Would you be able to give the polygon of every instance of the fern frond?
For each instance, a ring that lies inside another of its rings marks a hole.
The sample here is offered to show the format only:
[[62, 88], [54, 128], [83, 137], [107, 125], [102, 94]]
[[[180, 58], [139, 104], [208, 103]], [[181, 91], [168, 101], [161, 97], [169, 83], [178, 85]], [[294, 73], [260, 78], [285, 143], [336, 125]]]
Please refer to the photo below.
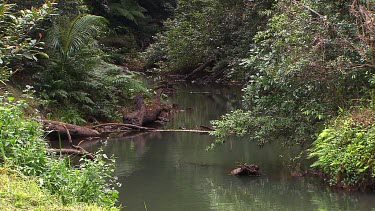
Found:
[[148, 11], [147, 10], [139, 5], [135, 0], [121, 0], [121, 2], [119, 3], [114, 3], [110, 4], [110, 8], [115, 15], [122, 16], [131, 21], [137, 24], [137, 19], [144, 19], [145, 17], [144, 13]]

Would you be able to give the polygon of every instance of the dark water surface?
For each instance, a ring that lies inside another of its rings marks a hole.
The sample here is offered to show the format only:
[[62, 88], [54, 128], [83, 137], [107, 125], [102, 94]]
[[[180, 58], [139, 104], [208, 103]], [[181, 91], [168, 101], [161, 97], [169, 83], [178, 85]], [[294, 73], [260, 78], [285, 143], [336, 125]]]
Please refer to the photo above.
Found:
[[[271, 210], [375, 210], [375, 194], [369, 193], [356, 193], [336, 192], [323, 185], [319, 179], [306, 177], [298, 178], [291, 178], [287, 163], [293, 155], [291, 151], [278, 145], [275, 139], [273, 144], [260, 148], [255, 144], [245, 140], [233, 139], [218, 147], [213, 151], [205, 152], [205, 148], [214, 140], [211, 136], [184, 132], [175, 133], [160, 133], [138, 134], [130, 138], [117, 138], [108, 140], [104, 149], [107, 154], [114, 154], [117, 158], [117, 164], [116, 173], [123, 185], [120, 189], [120, 202], [130, 211], [204, 211], [213, 210], [228, 211]], [[166, 126], [170, 128], [191, 128], [202, 125], [209, 125], [209, 120], [216, 119], [221, 115], [237, 107], [240, 99], [240, 92], [228, 88], [202, 87], [182, 87], [171, 101], [180, 105], [185, 111], [180, 113], [175, 117], [175, 121]], [[265, 175], [254, 178], [242, 178], [228, 175], [229, 172], [238, 162], [257, 163]]]

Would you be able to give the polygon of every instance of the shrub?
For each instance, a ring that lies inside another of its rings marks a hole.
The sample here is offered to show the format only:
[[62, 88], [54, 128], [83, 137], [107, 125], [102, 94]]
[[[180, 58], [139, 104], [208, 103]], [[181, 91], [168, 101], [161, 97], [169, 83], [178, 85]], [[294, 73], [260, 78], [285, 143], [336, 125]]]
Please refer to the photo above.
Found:
[[[316, 138], [316, 134], [323, 123], [336, 115], [338, 107], [347, 108], [356, 103], [351, 99], [365, 98], [369, 96], [368, 91], [371, 86], [368, 79], [374, 72], [372, 68], [364, 69], [355, 67], [372, 60], [362, 52], [367, 49], [365, 43], [361, 42], [356, 38], [358, 34], [353, 17], [349, 16], [348, 9], [344, 1], [305, 1], [301, 2], [282, 0], [274, 4], [273, 10], [263, 11], [269, 18], [265, 29], [258, 31], [254, 37], [254, 42], [248, 58], [244, 59], [242, 65], [246, 71], [247, 83], [243, 89], [244, 93], [243, 101], [245, 113], [251, 114], [251, 121], [243, 124], [254, 124], [254, 127], [243, 125], [248, 134], [260, 134], [259, 141], [268, 140], [261, 135], [270, 136], [272, 130], [287, 135], [290, 144], [311, 142]], [[357, 45], [361, 48], [352, 48]], [[247, 130], [247, 128], [256, 130]]]
[[38, 122], [27, 119], [23, 114], [23, 110], [27, 105], [22, 101], [15, 101], [11, 95], [7, 95], [0, 98], [0, 164], [15, 168], [27, 176], [33, 176], [37, 177], [40, 184], [56, 195], [61, 198], [64, 204], [72, 204], [82, 202], [93, 203], [110, 208], [114, 206], [118, 197], [117, 192], [114, 188], [118, 185], [111, 175], [114, 169], [113, 159], [109, 159], [106, 155], [101, 152], [97, 152], [95, 161], [82, 159], [80, 169], [75, 168], [68, 158], [61, 157], [57, 158], [52, 155], [47, 153], [47, 142], [41, 138], [43, 133]]
[[241, 59], [246, 56], [251, 47], [252, 39], [258, 28], [262, 26], [262, 20], [265, 16], [257, 12], [269, 6], [271, 1], [263, 1], [258, 4], [238, 0], [232, 1], [204, 0], [191, 1], [183, 0], [178, 2], [174, 18], [169, 20], [165, 23], [166, 30], [155, 36], [156, 42], [147, 49], [145, 55], [148, 65], [157, 64], [164, 71], [173, 71], [182, 74], [188, 74], [201, 64], [214, 59], [218, 63], [208, 71], [207, 75], [214, 75], [216, 79], [227, 77], [242, 80], [244, 79], [243, 74], [237, 67]]
[[320, 169], [329, 176], [329, 182], [333, 185], [343, 185], [347, 187], [360, 187], [365, 188], [372, 187], [375, 183], [375, 171], [374, 167], [375, 163], [375, 157], [374, 153], [375, 149], [375, 121], [374, 117], [375, 113], [374, 109], [362, 108], [360, 109], [354, 109], [350, 112], [343, 113], [333, 121], [333, 123], [320, 133], [317, 139], [314, 143], [309, 153], [309, 157], [318, 159], [311, 165]]

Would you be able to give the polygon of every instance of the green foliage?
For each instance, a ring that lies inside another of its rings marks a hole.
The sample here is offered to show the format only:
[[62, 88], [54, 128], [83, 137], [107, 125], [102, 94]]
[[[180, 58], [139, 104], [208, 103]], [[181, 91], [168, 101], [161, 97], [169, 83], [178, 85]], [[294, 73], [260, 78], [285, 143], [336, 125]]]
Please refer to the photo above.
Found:
[[[369, 96], [368, 90], [371, 86], [368, 80], [373, 73], [372, 69], [364, 70], [356, 67], [371, 60], [362, 51], [366, 48], [363, 42], [358, 42], [356, 28], [353, 22], [353, 18], [337, 11], [345, 11], [347, 5], [342, 2], [332, 1], [305, 1], [301, 2], [291, 1], [278, 1], [270, 11], [263, 12], [270, 16], [265, 29], [258, 31], [254, 38], [254, 44], [250, 52], [250, 57], [242, 61], [248, 82], [243, 90], [244, 94], [243, 102], [245, 111], [253, 116], [250, 121], [242, 126], [249, 134], [257, 134], [269, 136], [271, 131], [276, 131], [287, 136], [290, 143], [304, 143], [314, 140], [321, 124], [335, 115], [338, 107], [346, 108], [355, 102], [351, 100]], [[266, 139], [260, 136], [256, 139], [262, 143]], [[225, 125], [225, 118], [220, 125]], [[353, 48], [354, 45], [361, 48]], [[251, 127], [246, 124], [255, 125]]]
[[109, 208], [114, 206], [118, 197], [117, 192], [114, 187], [118, 185], [111, 175], [114, 169], [113, 160], [101, 152], [97, 152], [95, 161], [81, 159], [81, 168], [76, 170], [67, 158], [54, 158], [53, 155], [47, 154], [47, 142], [41, 138], [43, 133], [38, 122], [26, 119], [21, 110], [27, 105], [22, 101], [15, 101], [11, 95], [0, 97], [0, 164], [9, 166], [18, 170], [27, 176], [35, 176], [39, 179], [40, 185], [45, 187], [54, 194], [61, 198], [64, 204], [72, 204], [80, 202], [95, 203]]
[[215, 60], [217, 63], [207, 75], [214, 74], [216, 78], [231, 77], [237, 79], [241, 79], [242, 73], [237, 68], [241, 58], [245, 57], [251, 46], [252, 42], [252, 38], [256, 32], [258, 27], [262, 26], [261, 19], [265, 16], [257, 14], [257, 9], [261, 9], [269, 7], [269, 0], [256, 5], [251, 3], [249, 5], [243, 1], [239, 0], [231, 1], [219, 1], [215, 0], [203, 1], [178, 1], [178, 6], [176, 10], [174, 19], [168, 20], [165, 24], [167, 30], [161, 33], [156, 36], [156, 43], [151, 45], [148, 49], [145, 56], [149, 64], [158, 64], [161, 69], [185, 74], [189, 73], [201, 64], [209, 60]]
[[40, 137], [42, 136], [42, 132], [39, 127], [38, 123], [34, 121], [24, 121], [25, 117], [23, 114], [22, 109], [27, 106], [24, 101], [14, 101], [14, 97], [9, 95], [0, 97], [0, 129], [1, 127], [0, 136], [0, 163], [6, 163], [11, 162], [11, 163], [20, 167], [22, 172], [28, 175], [40, 175], [44, 171], [43, 167], [47, 161], [46, 160], [46, 151], [45, 153], [46, 144]]
[[0, 72], [0, 80], [5, 80], [21, 65], [16, 62], [24, 58], [36, 61], [39, 55], [46, 57], [47, 55], [41, 52], [43, 44], [40, 40], [42, 35], [41, 33], [38, 37], [31, 37], [30, 32], [34, 31], [37, 23], [44, 19], [51, 11], [52, 4], [49, 0], [39, 8], [37, 7], [29, 9], [19, 10], [15, 9], [16, 5], [7, 3], [7, 1], [2, 0], [0, 6]]
[[41, 98], [47, 100], [47, 104], [45, 104], [43, 110], [47, 113], [54, 114], [49, 118], [64, 120], [71, 123], [83, 123], [84, 117], [91, 115], [97, 118], [108, 119], [118, 119], [118, 105], [122, 105], [134, 92], [145, 91], [140, 82], [134, 79], [135, 74], [125, 74], [121, 68], [104, 62], [104, 53], [99, 49], [95, 39], [97, 34], [103, 29], [104, 19], [101, 17], [90, 15], [77, 16], [74, 20], [70, 21], [65, 17], [59, 20], [50, 31], [49, 38], [47, 44], [51, 49], [51, 59], [46, 68], [34, 76], [38, 79], [38, 84], [35, 85], [39, 91]]
[[222, 116], [220, 120], [210, 121], [215, 130], [209, 133], [216, 137], [215, 142], [207, 149], [213, 149], [218, 144], [225, 142], [226, 139], [233, 135], [241, 137], [246, 136], [249, 140], [256, 141], [261, 146], [274, 140], [278, 141], [285, 146], [296, 144], [302, 144], [311, 139], [314, 138], [314, 132], [317, 129], [307, 122], [301, 122], [298, 118], [289, 117], [266, 115], [259, 114], [254, 111], [249, 111], [237, 110]]
[[62, 200], [64, 204], [73, 204], [78, 202], [91, 203], [98, 203], [98, 204], [110, 207], [114, 206], [117, 198], [118, 198], [118, 192], [113, 188], [119, 185], [115, 179], [112, 176], [114, 169], [114, 158], [108, 158], [102, 151], [98, 151], [95, 155], [95, 161], [84, 159], [80, 159], [80, 170], [72, 168], [72, 164], [69, 159], [53, 159], [48, 165], [48, 167], [42, 176], [39, 182], [54, 194], [58, 194]]
[[[53, 210], [60, 211], [89, 210], [93, 211], [100, 210], [109, 210], [94, 204], [90, 204], [78, 203], [74, 205], [64, 205], [60, 199], [54, 195], [51, 195], [49, 191], [44, 188], [40, 187], [36, 179], [35, 178], [27, 177], [19, 172], [6, 168], [0, 168], [0, 202], [2, 210], [37, 210], [44, 211]], [[113, 210], [118, 210], [114, 208]]]
[[374, 153], [375, 147], [375, 138], [374, 117], [375, 113], [373, 109], [363, 109], [353, 109], [353, 111], [344, 113], [334, 120], [332, 124], [326, 129], [321, 132], [309, 152], [309, 157], [317, 159], [311, 167], [317, 167], [329, 176], [330, 185], [343, 185], [349, 187], [361, 187], [365, 188], [370, 187], [375, 183], [375, 173], [374, 169], [375, 159]]
[[64, 16], [54, 22], [53, 26], [48, 34], [48, 44], [52, 49], [59, 59], [65, 62], [71, 57], [76, 56], [87, 44], [91, 44], [94, 40], [98, 33], [104, 29], [106, 23], [106, 19], [100, 16], [90, 15], [78, 15], [74, 20], [70, 21], [68, 17]]
[[122, 16], [126, 18], [126, 19], [135, 23], [136, 25], [138, 22], [138, 20], [146, 18], [144, 14], [147, 10], [139, 5], [136, 0], [119, 0], [119, 2], [114, 2], [109, 4], [110, 9], [112, 14], [116, 16]]

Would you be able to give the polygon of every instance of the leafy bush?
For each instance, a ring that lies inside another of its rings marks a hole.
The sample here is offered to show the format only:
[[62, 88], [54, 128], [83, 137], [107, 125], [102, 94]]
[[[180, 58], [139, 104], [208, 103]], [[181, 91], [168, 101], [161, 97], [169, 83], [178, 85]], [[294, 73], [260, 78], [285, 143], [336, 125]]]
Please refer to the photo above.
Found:
[[375, 171], [374, 167], [375, 163], [375, 156], [373, 152], [375, 151], [375, 133], [374, 120], [375, 111], [372, 109], [354, 109], [349, 113], [347, 112], [342, 114], [332, 122], [333, 123], [320, 133], [317, 139], [314, 143], [309, 153], [309, 157], [318, 159], [313, 163], [312, 167], [317, 167], [329, 176], [330, 185], [343, 185], [349, 187], [364, 187], [362, 188], [372, 187], [375, 183]]
[[31, 37], [30, 34], [35, 28], [38, 22], [42, 21], [47, 16], [48, 16], [52, 9], [52, 3], [48, 1], [40, 7], [32, 7], [31, 9], [17, 10], [15, 4], [9, 4], [8, 1], [1, 0], [0, 9], [0, 23], [1, 21], [0, 30], [0, 80], [5, 80], [21, 65], [17, 63], [22, 59], [26, 58], [27, 59], [36, 61], [38, 59], [37, 54], [41, 55], [45, 57], [45, 53], [41, 52], [43, 43], [40, 40], [43, 34], [39, 33], [39, 37]]
[[55, 158], [53, 155], [47, 154], [47, 142], [41, 138], [43, 133], [38, 122], [27, 119], [23, 114], [23, 108], [27, 105], [22, 101], [14, 101], [14, 98], [9, 95], [0, 98], [0, 164], [15, 168], [27, 176], [36, 176], [41, 184], [54, 194], [58, 196], [63, 200], [64, 204], [72, 204], [80, 202], [95, 203], [102, 206], [111, 207], [115, 205], [118, 196], [117, 192], [114, 188], [117, 184], [111, 175], [114, 169], [113, 159], [108, 159], [106, 155], [101, 152], [97, 153], [95, 161], [81, 159], [81, 168], [76, 170], [67, 158]]
[[[288, 136], [289, 143], [300, 143], [311, 142], [316, 138], [316, 134], [323, 122], [337, 115], [337, 107], [348, 108], [356, 102], [351, 99], [356, 99], [370, 97], [368, 92], [371, 86], [369, 79], [374, 72], [371, 68], [363, 69], [360, 64], [372, 61], [365, 52], [367, 48], [365, 43], [358, 41], [356, 27], [353, 21], [353, 17], [349, 16], [348, 8], [345, 2], [339, 1], [307, 1], [301, 2], [284, 0], [277, 2], [272, 10], [262, 12], [270, 16], [264, 30], [258, 31], [254, 38], [254, 42], [248, 58], [242, 60], [248, 81], [243, 90], [244, 94], [243, 100], [245, 112], [252, 115], [249, 122], [242, 126], [249, 134], [270, 135], [272, 130]], [[266, 139], [261, 136], [257, 139], [261, 142]], [[246, 125], [246, 124], [254, 124], [254, 128]], [[360, 47], [353, 49], [353, 44]]]
[[118, 196], [118, 192], [113, 188], [120, 184], [111, 176], [114, 170], [114, 159], [110, 159], [100, 151], [95, 154], [95, 161], [85, 159], [81, 159], [80, 162], [79, 169], [75, 169], [71, 167], [73, 165], [69, 159], [52, 159], [47, 165], [47, 169], [41, 177], [40, 182], [53, 194], [57, 194], [62, 200], [64, 204], [73, 204], [78, 202], [93, 203], [110, 207], [114, 206]]
[[29, 175], [40, 175], [45, 171], [44, 167], [47, 163], [46, 146], [46, 142], [39, 138], [43, 135], [38, 123], [34, 121], [26, 121], [22, 109], [27, 106], [24, 101], [16, 101], [16, 103], [11, 95], [0, 97], [0, 129], [1, 127], [0, 136], [0, 159], [1, 163], [11, 163], [14, 165], [19, 166], [23, 173]]
[[210, 60], [214, 60], [218, 63], [206, 75], [215, 75], [216, 79], [225, 77], [231, 77], [239, 80], [243, 79], [243, 74], [235, 68], [241, 63], [240, 59], [246, 56], [252, 44], [252, 38], [256, 32], [258, 27], [262, 26], [261, 19], [265, 17], [256, 12], [270, 6], [270, 1], [264, 1], [259, 4], [246, 3], [240, 0], [230, 1], [222, 1], [212, 0], [204, 1], [200, 0], [196, 1], [178, 1], [175, 17], [169, 20], [165, 23], [166, 31], [160, 33], [155, 37], [156, 42], [149, 47], [145, 55], [149, 65], [158, 64], [163, 71], [173, 71], [183, 74], [187, 74], [203, 63]]

